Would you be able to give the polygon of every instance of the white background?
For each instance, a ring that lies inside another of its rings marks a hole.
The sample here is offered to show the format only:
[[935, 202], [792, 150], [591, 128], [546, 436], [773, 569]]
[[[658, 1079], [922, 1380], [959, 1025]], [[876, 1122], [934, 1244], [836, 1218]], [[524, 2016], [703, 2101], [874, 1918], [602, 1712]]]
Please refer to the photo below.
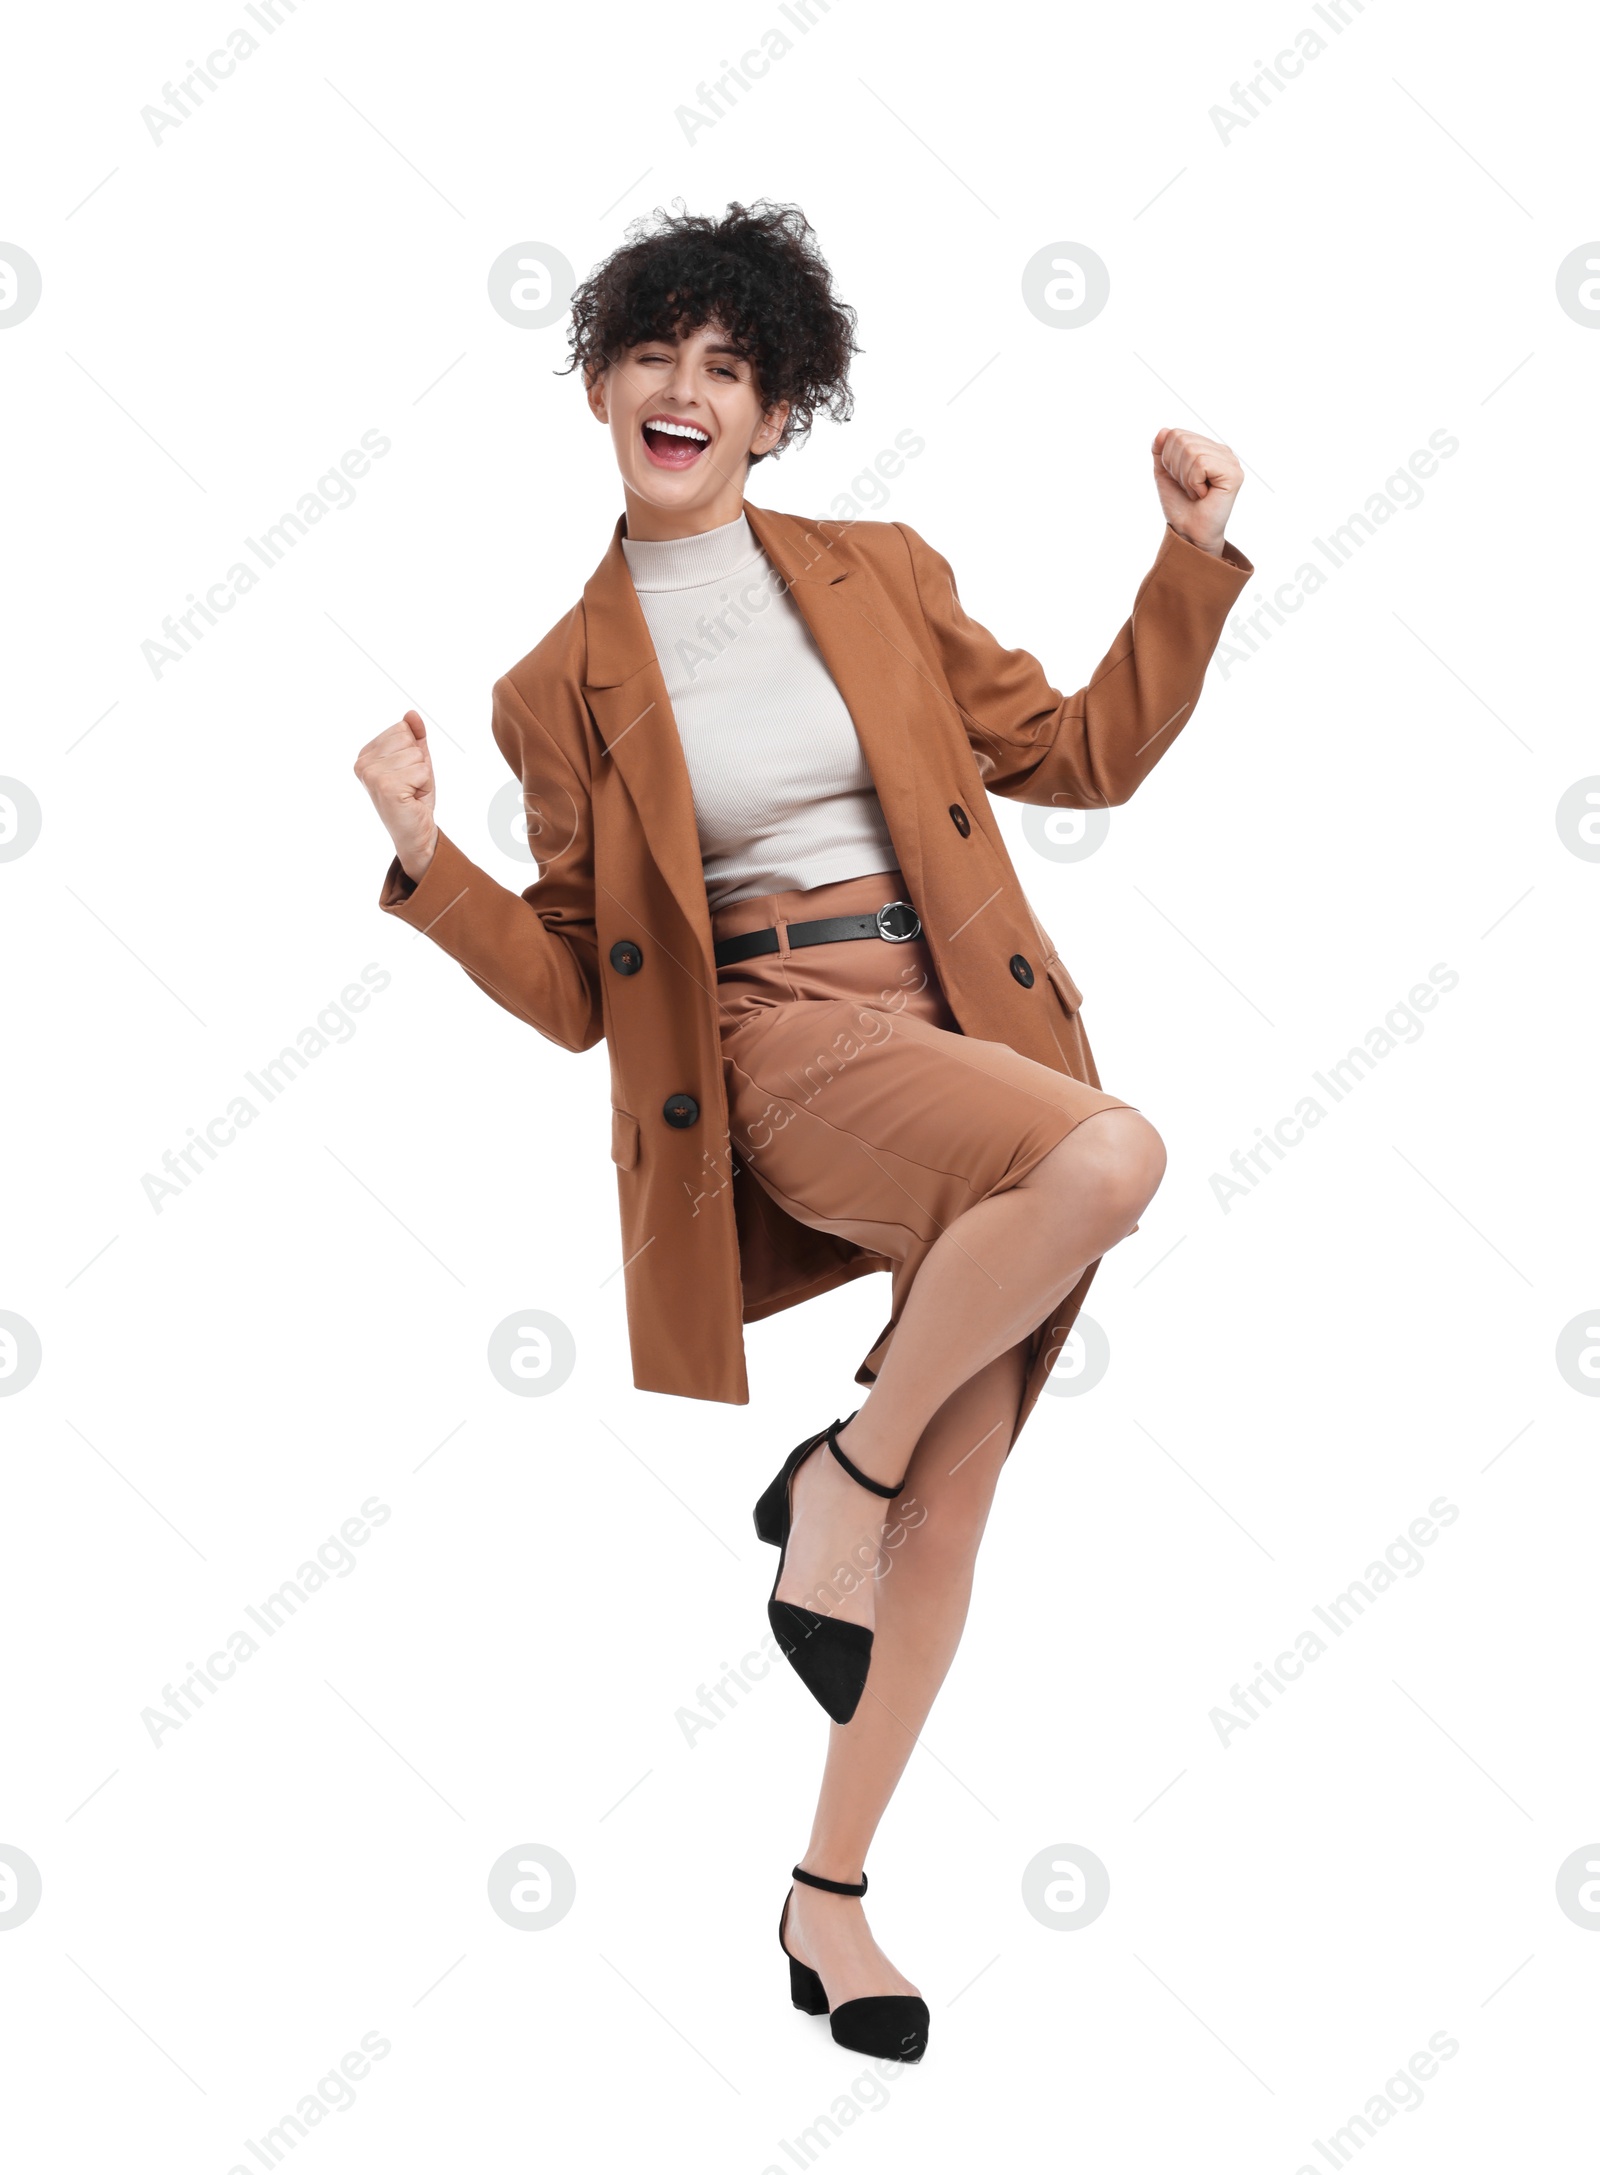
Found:
[[[0, 1941], [0, 2005], [18, 2166], [226, 2172], [370, 2031], [391, 2051], [292, 2156], [310, 2167], [931, 2168], [1298, 2169], [1438, 2032], [1460, 2050], [1365, 2149], [1387, 2169], [1554, 2164], [1586, 2136], [1598, 1940], [1556, 1906], [1556, 1868], [1600, 1835], [1594, 1714], [1596, 1414], [1554, 1363], [1562, 1325], [1600, 1304], [1592, 1231], [1594, 865], [1561, 843], [1556, 802], [1599, 767], [1592, 696], [1594, 333], [1557, 307], [1556, 265], [1594, 236], [1591, 39], [1577, 12], [1370, 5], [1337, 37], [1310, 5], [929, 15], [843, 0], [692, 146], [674, 110], [780, 18], [776, 3], [694, 13], [304, 3], [197, 113], [153, 144], [139, 109], [249, 17], [224, 4], [26, 13], [9, 31], [5, 235], [43, 268], [41, 306], [0, 340], [7, 431], [8, 775], [42, 804], [40, 842], [4, 866], [9, 1155], [1, 1304], [38, 1331], [43, 1367], [4, 1409], [7, 1749], [0, 1840], [40, 1866], [43, 1903]], [[1002, 807], [1025, 884], [1081, 986], [1102, 1077], [1162, 1128], [1170, 1174], [1091, 1297], [1112, 1364], [1092, 1393], [1043, 1399], [1003, 1480], [964, 1650], [872, 1854], [874, 1927], [933, 2008], [930, 2057], [882, 2086], [790, 2005], [773, 1934], [826, 1726], [785, 1671], [689, 1744], [678, 1712], [760, 1640], [771, 1567], [748, 1506], [790, 1444], [846, 1408], [887, 1287], [865, 1282], [753, 1329], [748, 1408], [676, 1402], [629, 1387], [602, 1050], [575, 1059], [536, 1038], [375, 905], [388, 850], [350, 762], [413, 699], [432, 719], [444, 825], [505, 882], [529, 877], [491, 842], [488, 688], [570, 604], [607, 543], [620, 494], [561, 342], [493, 314], [486, 270], [513, 243], [542, 240], [587, 272], [638, 214], [680, 195], [699, 211], [763, 195], [802, 204], [862, 325], [856, 420], [754, 475], [755, 503], [817, 514], [904, 428], [927, 439], [886, 505], [952, 559], [969, 609], [1076, 687], [1109, 643], [1161, 535], [1147, 447], [1163, 423], [1213, 429], [1251, 468], [1233, 527], [1267, 594], [1440, 429], [1460, 450], [1259, 652], [1230, 670], [1091, 859], [1044, 859]], [[371, 429], [392, 441], [357, 493], [159, 680], [140, 648]], [[392, 1513], [326, 1588], [158, 1750], [140, 1716], [372, 1496]], [[141, 1183], [371, 961], [392, 977], [356, 1026], [157, 1214]], [[1460, 1515], [1366, 1616], [1226, 1750], [1210, 1715], [1441, 1495]], [[1459, 984], [1345, 1102], [1225, 1214], [1210, 1182], [1439, 961]], [[531, 1306], [571, 1325], [578, 1365], [549, 1399], [509, 1396], [484, 1361], [494, 1324]], [[1111, 302], [1091, 326], [1047, 327], [1023, 308], [1021, 266], [1054, 241], [1089, 245], [1110, 267]], [[488, 1908], [490, 1863], [527, 1843], [571, 1862], [577, 1905], [547, 1931], [515, 1931]], [[1056, 1844], [1098, 1854], [1112, 1898], [1093, 1926], [1047, 1928], [1022, 1907], [1022, 1867]], [[1329, 48], [1225, 144], [1208, 110], [1309, 25]], [[855, 2120], [784, 2150], [854, 2087]]]

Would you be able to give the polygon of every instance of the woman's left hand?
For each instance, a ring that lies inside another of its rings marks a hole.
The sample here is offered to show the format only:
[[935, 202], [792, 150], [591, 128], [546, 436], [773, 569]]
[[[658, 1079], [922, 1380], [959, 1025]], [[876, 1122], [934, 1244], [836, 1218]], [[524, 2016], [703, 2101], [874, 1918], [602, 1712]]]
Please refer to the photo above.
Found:
[[1158, 432], [1152, 446], [1155, 480], [1164, 515], [1171, 526], [1195, 546], [1220, 556], [1225, 528], [1244, 475], [1241, 464], [1230, 448], [1190, 431], [1168, 427]]

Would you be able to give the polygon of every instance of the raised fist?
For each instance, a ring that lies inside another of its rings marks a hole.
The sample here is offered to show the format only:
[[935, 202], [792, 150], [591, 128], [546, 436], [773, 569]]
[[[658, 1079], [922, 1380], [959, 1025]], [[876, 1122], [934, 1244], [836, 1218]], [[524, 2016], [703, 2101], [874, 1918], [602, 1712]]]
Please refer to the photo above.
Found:
[[402, 869], [414, 884], [420, 881], [431, 862], [439, 834], [434, 819], [435, 785], [424, 721], [418, 712], [410, 709], [400, 723], [391, 726], [364, 746], [354, 763], [355, 774], [365, 786], [395, 846]]
[[1155, 481], [1166, 520], [1186, 539], [1214, 555], [1220, 555], [1226, 523], [1243, 480], [1243, 467], [1230, 448], [1196, 433], [1169, 427], [1157, 432], [1152, 448]]

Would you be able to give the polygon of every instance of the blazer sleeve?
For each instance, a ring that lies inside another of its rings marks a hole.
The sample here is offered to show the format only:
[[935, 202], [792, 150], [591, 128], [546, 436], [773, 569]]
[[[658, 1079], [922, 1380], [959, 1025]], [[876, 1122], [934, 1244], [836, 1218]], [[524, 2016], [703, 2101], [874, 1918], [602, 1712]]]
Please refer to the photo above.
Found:
[[378, 904], [438, 944], [499, 1004], [560, 1046], [577, 1052], [592, 1046], [603, 1034], [597, 951], [590, 792], [577, 764], [533, 715], [508, 677], [493, 689], [493, 731], [498, 747], [523, 784], [530, 846], [540, 869], [537, 881], [519, 895], [482, 870], [441, 830], [434, 856], [420, 882], [413, 884], [395, 858], [384, 881]]
[[1219, 558], [1194, 546], [1168, 526], [1153, 564], [1140, 585], [1131, 613], [1085, 687], [1065, 697], [1050, 682], [1038, 661], [1023, 649], [1008, 649], [963, 610], [949, 564], [912, 530], [898, 523], [910, 551], [920, 604], [987, 788], [1012, 799], [1075, 808], [1097, 808], [1125, 802], [1174, 740], [1200, 697], [1204, 674], [1230, 611], [1255, 568], [1229, 543]]

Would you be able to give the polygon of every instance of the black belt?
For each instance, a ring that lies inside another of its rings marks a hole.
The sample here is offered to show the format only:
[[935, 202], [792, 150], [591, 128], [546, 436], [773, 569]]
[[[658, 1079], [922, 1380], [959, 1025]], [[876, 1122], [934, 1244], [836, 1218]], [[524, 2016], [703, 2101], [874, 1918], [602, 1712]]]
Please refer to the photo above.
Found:
[[[920, 919], [908, 901], [895, 900], [870, 913], [786, 924], [789, 949], [874, 937], [892, 943], [908, 942], [922, 934]], [[713, 948], [717, 967], [732, 965], [751, 958], [778, 953], [780, 946], [776, 927], [768, 927], [718, 942]]]

